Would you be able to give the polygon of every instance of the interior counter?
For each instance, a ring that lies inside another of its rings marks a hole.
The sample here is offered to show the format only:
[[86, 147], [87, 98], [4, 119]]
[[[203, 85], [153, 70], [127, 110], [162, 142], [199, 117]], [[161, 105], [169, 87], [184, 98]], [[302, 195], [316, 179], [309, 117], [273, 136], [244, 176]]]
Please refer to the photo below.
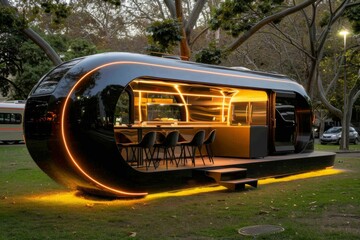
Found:
[[264, 157], [268, 155], [268, 126], [216, 126], [217, 131], [215, 141], [213, 145], [214, 156], [232, 157], [255, 158]]

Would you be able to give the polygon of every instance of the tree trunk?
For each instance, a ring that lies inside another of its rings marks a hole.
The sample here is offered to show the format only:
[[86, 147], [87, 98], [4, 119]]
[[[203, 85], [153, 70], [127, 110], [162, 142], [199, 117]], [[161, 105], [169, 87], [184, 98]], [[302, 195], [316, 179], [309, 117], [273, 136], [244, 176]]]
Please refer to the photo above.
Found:
[[180, 49], [181, 59], [184, 60], [189, 60], [190, 58], [190, 50], [187, 39], [185, 29], [183, 22], [183, 13], [182, 9], [181, 0], [175, 0], [176, 8], [176, 13], [178, 21], [181, 25], [181, 35], [182, 37], [180, 43]]
[[340, 150], [349, 150], [349, 131], [351, 114], [348, 113], [351, 112], [351, 108], [350, 110], [349, 107], [344, 105], [345, 108], [347, 108], [343, 110], [344, 114], [341, 120], [342, 124], [342, 132], [340, 144]]

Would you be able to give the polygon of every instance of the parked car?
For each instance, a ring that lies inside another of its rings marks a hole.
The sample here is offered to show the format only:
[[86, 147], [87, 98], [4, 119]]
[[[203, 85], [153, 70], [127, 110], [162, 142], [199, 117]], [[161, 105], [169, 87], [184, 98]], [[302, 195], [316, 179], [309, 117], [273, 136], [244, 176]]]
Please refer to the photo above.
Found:
[[[341, 140], [342, 127], [332, 127], [323, 133], [323, 134], [320, 138], [320, 142], [321, 144], [325, 144], [330, 143], [339, 144]], [[357, 131], [352, 127], [350, 127], [349, 130], [349, 142], [352, 143], [357, 144], [359, 141], [359, 135]]]

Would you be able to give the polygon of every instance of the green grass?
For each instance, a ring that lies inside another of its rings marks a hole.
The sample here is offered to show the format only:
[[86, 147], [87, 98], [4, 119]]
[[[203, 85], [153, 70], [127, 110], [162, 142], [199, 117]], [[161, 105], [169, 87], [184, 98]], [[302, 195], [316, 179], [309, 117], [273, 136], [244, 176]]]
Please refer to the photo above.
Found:
[[218, 187], [206, 188], [202, 193], [183, 196], [187, 191], [157, 194], [138, 200], [117, 200], [95, 199], [79, 195], [75, 197], [73, 192], [55, 183], [39, 169], [28, 154], [25, 146], [0, 146], [0, 239], [137, 239], [252, 239], [254, 238], [239, 235], [238, 230], [242, 227], [261, 224], [280, 225], [285, 228], [284, 232], [256, 237], [261, 239], [360, 239], [360, 233], [360, 174], [360, 158], [348, 158], [342, 155], [337, 156], [335, 168], [347, 170], [339, 174], [266, 184], [262, 184], [256, 189], [250, 189], [239, 192], [229, 192]]
[[[340, 151], [339, 148], [341, 146], [334, 144], [329, 144], [323, 145], [319, 144], [315, 144], [315, 150], [326, 151]], [[360, 151], [360, 144], [354, 145], [356, 144], [349, 144], [349, 150], [352, 151]]]

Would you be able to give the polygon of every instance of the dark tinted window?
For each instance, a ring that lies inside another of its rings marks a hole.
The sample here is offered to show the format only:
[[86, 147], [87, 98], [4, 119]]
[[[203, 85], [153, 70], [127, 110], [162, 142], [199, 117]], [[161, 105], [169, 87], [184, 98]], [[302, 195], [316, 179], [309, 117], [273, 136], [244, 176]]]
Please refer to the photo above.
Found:
[[47, 75], [44, 78], [32, 94], [33, 95], [49, 94], [50, 93], [54, 91], [58, 83], [71, 67], [78, 63], [81, 59], [77, 59], [69, 62], [67, 62], [57, 67], [53, 70]]

